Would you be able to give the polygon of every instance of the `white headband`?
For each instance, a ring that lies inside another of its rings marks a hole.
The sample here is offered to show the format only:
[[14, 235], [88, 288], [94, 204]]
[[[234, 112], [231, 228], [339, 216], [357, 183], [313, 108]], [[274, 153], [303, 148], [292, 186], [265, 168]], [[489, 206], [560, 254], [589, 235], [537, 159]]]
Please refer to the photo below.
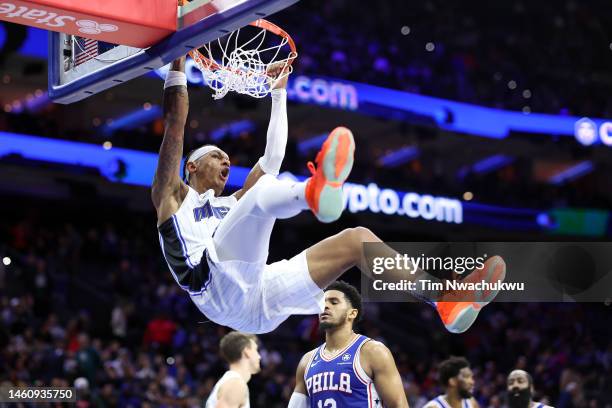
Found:
[[206, 145], [199, 148], [186, 158], [185, 165], [184, 176], [187, 181], [189, 178], [189, 172], [187, 168], [187, 162], [193, 162], [201, 158], [207, 154], [213, 151], [221, 151], [217, 146], [213, 145]]

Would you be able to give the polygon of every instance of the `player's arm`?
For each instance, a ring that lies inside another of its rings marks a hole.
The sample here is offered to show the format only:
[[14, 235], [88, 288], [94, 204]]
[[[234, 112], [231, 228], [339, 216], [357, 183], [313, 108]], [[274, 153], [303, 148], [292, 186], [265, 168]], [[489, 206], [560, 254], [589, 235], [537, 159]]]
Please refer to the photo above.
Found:
[[360, 359], [362, 366], [370, 376], [380, 397], [382, 398], [383, 406], [387, 408], [407, 408], [409, 407], [400, 375], [398, 371], [392, 355], [388, 348], [380, 342], [371, 340], [365, 343], [361, 350]]
[[247, 405], [248, 391], [247, 385], [241, 378], [232, 378], [223, 383], [217, 392], [217, 403], [216, 408], [240, 408]]
[[[271, 92], [272, 105], [270, 121], [267, 132], [266, 146], [264, 154], [250, 172], [242, 188], [233, 194], [238, 199], [256, 183], [260, 177], [266, 174], [278, 175], [285, 153], [287, 143], [288, 131], [287, 108], [286, 104], [287, 94], [286, 89], [288, 74], [275, 83]], [[284, 64], [273, 65], [268, 71], [268, 75], [275, 77], [279, 76], [284, 66]]]
[[161, 224], [177, 211], [189, 188], [182, 181], [180, 175], [180, 166], [183, 149], [184, 129], [188, 113], [189, 105], [186, 82], [184, 78], [185, 56], [174, 61], [165, 84], [163, 100], [164, 122], [164, 135], [159, 154], [157, 166], [152, 186], [151, 197], [157, 212], [158, 223]]
[[305, 370], [308, 363], [314, 351], [305, 354], [298, 365], [296, 372], [296, 376], [295, 380], [296, 384], [288, 405], [288, 408], [310, 408], [310, 403], [306, 386], [304, 379]]
[[470, 399], [471, 407], [474, 408], [480, 408], [480, 406], [477, 400], [473, 397]]

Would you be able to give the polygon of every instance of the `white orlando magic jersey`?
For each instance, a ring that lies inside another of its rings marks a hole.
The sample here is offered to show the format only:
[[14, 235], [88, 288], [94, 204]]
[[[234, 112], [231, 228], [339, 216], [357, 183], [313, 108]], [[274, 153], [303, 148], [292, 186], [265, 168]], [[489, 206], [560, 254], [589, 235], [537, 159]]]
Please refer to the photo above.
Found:
[[382, 402], [374, 386], [373, 382], [363, 369], [360, 363], [360, 356], [361, 346], [371, 339], [362, 335], [357, 335], [343, 350], [330, 357], [325, 357], [323, 353], [325, 343], [316, 349], [307, 366], [304, 374], [304, 378], [310, 402], [310, 408], [383, 408]]
[[[160, 242], [163, 254], [174, 278], [206, 318], [218, 324], [249, 333], [268, 333], [293, 314], [313, 314], [322, 312], [323, 293], [310, 276], [304, 251], [289, 260], [284, 260], [267, 265], [265, 260], [253, 262], [244, 261], [233, 255], [252, 243], [253, 235], [258, 236], [258, 228], [252, 228], [246, 233], [241, 233], [241, 225], [224, 225], [241, 216], [240, 211], [249, 211], [257, 195], [246, 193], [239, 205], [235, 197], [215, 197], [212, 189], [201, 195], [190, 188], [178, 211], [158, 227]], [[235, 226], [235, 230], [230, 242], [222, 241], [229, 239], [215, 236], [223, 233], [222, 229], [232, 230]], [[267, 218], [260, 218], [267, 224], [271, 221]], [[238, 215], [234, 218], [235, 210]]]
[[205, 254], [216, 263], [217, 255], [213, 240], [214, 233], [220, 222], [230, 209], [238, 202], [234, 196], [215, 197], [212, 189], [202, 194], [198, 194], [193, 188], [189, 187], [189, 191], [177, 212], [158, 227], [160, 242], [163, 254], [174, 277], [178, 284], [192, 295], [205, 291], [209, 275]]
[[[216, 408], [218, 403], [218, 392], [220, 387], [228, 380], [234, 378], [241, 378], [240, 374], [234, 371], [228, 370], [219, 380], [215, 385], [206, 403], [205, 408]], [[247, 400], [245, 405], [241, 406], [241, 408], [250, 408], [250, 403], [249, 399], [248, 388], [247, 389]]]

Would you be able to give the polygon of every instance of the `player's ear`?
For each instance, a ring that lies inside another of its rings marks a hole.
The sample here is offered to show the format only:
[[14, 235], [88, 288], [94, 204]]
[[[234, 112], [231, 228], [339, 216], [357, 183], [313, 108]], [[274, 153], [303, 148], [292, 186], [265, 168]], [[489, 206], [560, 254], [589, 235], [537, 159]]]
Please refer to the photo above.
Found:
[[197, 164], [196, 166], [195, 162], [188, 162], [186, 167], [189, 174], [193, 174], [197, 169]]
[[254, 351], [256, 349], [251, 345], [253, 344], [250, 344], [244, 348], [242, 352], [242, 356], [246, 358], [249, 358]]
[[353, 320], [357, 320], [358, 316], [358, 310], [356, 309], [351, 309], [349, 312], [348, 316]]

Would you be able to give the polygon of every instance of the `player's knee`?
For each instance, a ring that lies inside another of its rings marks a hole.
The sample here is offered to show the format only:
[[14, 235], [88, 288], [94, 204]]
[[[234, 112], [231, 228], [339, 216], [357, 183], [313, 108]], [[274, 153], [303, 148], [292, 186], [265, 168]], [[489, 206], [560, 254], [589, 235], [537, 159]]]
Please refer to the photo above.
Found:
[[355, 238], [358, 242], [360, 245], [364, 242], [370, 242], [375, 241], [375, 236], [373, 232], [369, 229], [365, 227], [360, 226], [352, 228]]
[[256, 182], [253, 187], [261, 188], [266, 185], [273, 183], [276, 178], [274, 175], [268, 173], [264, 173]]
[[359, 227], [350, 228], [346, 229], [342, 232], [346, 237], [349, 244], [354, 249], [361, 252], [363, 242], [367, 242], [372, 241], [372, 237], [374, 237], [374, 235], [369, 229], [364, 227], [358, 226]]

